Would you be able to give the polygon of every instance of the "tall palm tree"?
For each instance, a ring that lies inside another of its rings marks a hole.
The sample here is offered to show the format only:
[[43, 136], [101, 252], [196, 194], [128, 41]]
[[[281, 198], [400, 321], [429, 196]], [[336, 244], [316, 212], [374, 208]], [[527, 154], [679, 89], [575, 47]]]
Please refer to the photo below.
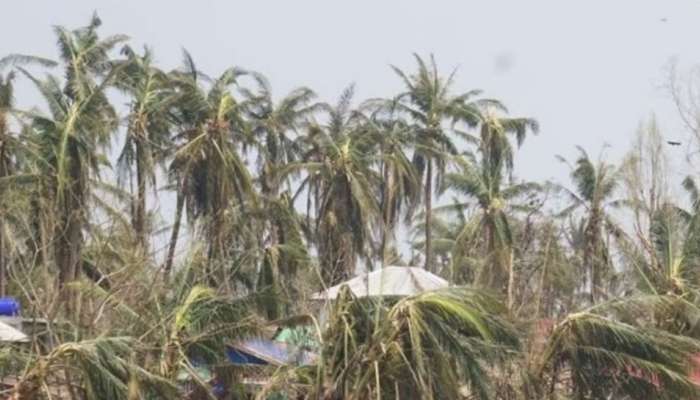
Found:
[[[251, 73], [257, 84], [257, 90], [241, 89], [244, 99], [243, 104], [251, 132], [256, 142], [256, 146], [261, 213], [254, 213], [262, 222], [262, 232], [258, 234], [263, 254], [260, 271], [257, 280], [257, 290], [265, 290], [269, 292], [268, 315], [276, 315], [277, 303], [285, 303], [286, 299], [292, 300], [295, 289], [291, 281], [299, 268], [308, 261], [306, 247], [301, 235], [299, 222], [288, 191], [281, 192], [285, 186], [292, 190], [290, 179], [297, 179], [299, 175], [289, 176], [283, 174], [283, 168], [301, 157], [302, 147], [297, 138], [300, 131], [308, 126], [310, 120], [320, 108], [320, 104], [313, 102], [316, 96], [313, 91], [305, 87], [297, 88], [278, 101], [273, 100], [273, 91], [267, 79], [259, 73]], [[287, 297], [281, 298], [284, 293]]]
[[[614, 195], [618, 182], [618, 171], [611, 165], [601, 160], [596, 164], [590, 158], [583, 148], [577, 147], [580, 154], [571, 168], [571, 178], [575, 186], [575, 190], [564, 189], [571, 199], [572, 205], [563, 211], [561, 215], [567, 215], [579, 208], [584, 208], [584, 228], [582, 242], [582, 258], [584, 267], [589, 279], [590, 289], [590, 301], [594, 304], [601, 296], [602, 282], [604, 275], [611, 272], [609, 249], [605, 239], [605, 232], [615, 230], [616, 226], [612, 221], [607, 212], [607, 208], [616, 204], [609, 199]], [[560, 160], [565, 161], [561, 156]]]
[[132, 208], [132, 223], [138, 241], [137, 245], [146, 251], [148, 247], [148, 236], [146, 194], [148, 184], [155, 186], [155, 168], [158, 163], [162, 163], [169, 149], [171, 139], [170, 132], [172, 126], [171, 109], [176, 99], [167, 74], [153, 66], [153, 54], [147, 47], [142, 55], [138, 55], [127, 45], [121, 50], [127, 59], [118, 61], [116, 65], [121, 67], [119, 76], [116, 82], [117, 87], [125, 92], [130, 98], [130, 107], [125, 141], [117, 162], [120, 180], [124, 185], [124, 178], [132, 176], [132, 167], [135, 167], [137, 193]]
[[[87, 223], [88, 200], [90, 197], [93, 175], [98, 173], [104, 159], [99, 151], [100, 147], [108, 144], [111, 132], [116, 129], [117, 121], [109, 104], [105, 103], [100, 93], [104, 90], [104, 86], [95, 88], [93, 93], [84, 98], [74, 100], [65, 95], [57, 79], [51, 77], [45, 81], [34, 80], [49, 106], [52, 114], [30, 113], [31, 125], [35, 131], [40, 157], [37, 161], [38, 169], [43, 172], [45, 189], [49, 192], [54, 202], [52, 209], [55, 213], [54, 229], [55, 245], [55, 260], [59, 269], [59, 286], [78, 277], [83, 243], [82, 229]], [[112, 79], [108, 78], [102, 84], [107, 85]]]
[[[87, 201], [91, 192], [91, 175], [99, 172], [100, 166], [107, 162], [99, 150], [110, 143], [111, 136], [117, 127], [117, 115], [106, 97], [105, 89], [114, 83], [116, 70], [110, 70], [110, 50], [125, 40], [126, 36], [118, 35], [100, 39], [97, 30], [102, 23], [95, 14], [87, 27], [70, 30], [60, 27], [55, 28], [61, 61], [66, 77], [63, 84], [51, 75], [43, 82], [21, 68], [22, 72], [34, 82], [47, 104], [50, 115], [33, 112], [28, 114], [33, 128], [37, 133], [36, 139], [40, 157], [38, 161], [39, 170], [49, 179], [45, 183], [52, 200], [56, 219], [54, 226], [54, 244], [55, 260], [59, 269], [59, 286], [78, 277], [83, 243], [82, 230], [86, 222]], [[12, 54], [0, 62], [43, 62], [42, 59]]]
[[392, 255], [396, 252], [390, 245], [395, 241], [396, 231], [402, 216], [407, 221], [411, 219], [415, 209], [420, 200], [420, 178], [407, 153], [412, 143], [413, 136], [411, 127], [404, 121], [392, 118], [387, 119], [374, 115], [363, 123], [363, 128], [367, 135], [373, 135], [377, 148], [376, 164], [381, 178], [379, 190], [379, 204], [381, 215], [380, 239], [378, 253], [383, 266], [392, 261]]
[[508, 213], [508, 203], [528, 192], [537, 189], [538, 185], [530, 183], [503, 185], [513, 168], [513, 150], [508, 135], [513, 134], [520, 145], [528, 131], [538, 132], [538, 125], [534, 120], [522, 118], [512, 118], [500, 117], [487, 110], [481, 125], [479, 137], [464, 136], [478, 145], [478, 159], [473, 159], [475, 163], [461, 162], [462, 172], [446, 174], [445, 187], [476, 200], [480, 211], [476, 221], [465, 224], [459, 245], [464, 247], [468, 242], [483, 237], [488, 262], [487, 269], [479, 272], [481, 282], [491, 288], [507, 291], [509, 309], [513, 307], [514, 297], [515, 274], [513, 267], [513, 240]]
[[166, 271], [171, 267], [183, 206], [187, 206], [188, 215], [192, 221], [199, 221], [208, 241], [207, 256], [209, 273], [224, 261], [224, 257], [230, 249], [233, 233], [227, 224], [228, 212], [233, 205], [242, 205], [253, 199], [252, 178], [244, 161], [239, 154], [239, 144], [250, 141], [249, 128], [244, 120], [241, 108], [230, 90], [244, 72], [234, 67], [226, 70], [208, 86], [204, 86], [190, 56], [186, 53], [186, 71], [178, 71], [172, 75], [180, 97], [175, 111], [181, 131], [176, 138], [178, 145], [170, 170], [178, 179], [178, 196], [175, 223], [170, 245]]
[[392, 67], [405, 86], [405, 90], [391, 101], [392, 110], [409, 118], [412, 122], [415, 133], [415, 150], [413, 156], [413, 162], [425, 185], [423, 197], [425, 213], [425, 268], [431, 270], [432, 255], [431, 234], [432, 203], [434, 187], [439, 187], [451, 154], [456, 154], [457, 150], [451, 130], [444, 125], [448, 121], [462, 121], [473, 127], [479, 122], [479, 113], [473, 99], [481, 93], [477, 90], [455, 95], [451, 92], [455, 73], [450, 74], [447, 78], [441, 77], [432, 55], [429, 66], [418, 54], [414, 55], [418, 65], [417, 71], [413, 74], [409, 75], [396, 67]]
[[313, 124], [304, 140], [308, 149], [300, 162], [293, 164], [287, 169], [287, 173], [303, 170], [307, 175], [302, 181], [297, 193], [306, 190], [309, 197], [309, 204], [314, 200], [316, 220], [314, 232], [319, 254], [323, 284], [332, 286], [349, 278], [355, 271], [357, 257], [367, 255], [366, 248], [372, 236], [372, 227], [380, 213], [375, 196], [378, 179], [376, 172], [371, 167], [374, 142], [361, 128], [361, 117], [351, 109], [351, 102], [354, 90], [352, 86], [343, 92], [337, 105], [333, 107], [325, 106], [328, 114], [328, 122], [324, 124]]

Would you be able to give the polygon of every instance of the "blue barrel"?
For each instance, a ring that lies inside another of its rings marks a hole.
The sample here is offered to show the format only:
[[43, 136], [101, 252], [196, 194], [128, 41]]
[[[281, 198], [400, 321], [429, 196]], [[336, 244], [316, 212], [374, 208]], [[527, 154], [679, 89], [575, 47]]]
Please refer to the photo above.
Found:
[[0, 297], [0, 316], [18, 316], [20, 313], [20, 305], [18, 301], [14, 298], [10, 297]]

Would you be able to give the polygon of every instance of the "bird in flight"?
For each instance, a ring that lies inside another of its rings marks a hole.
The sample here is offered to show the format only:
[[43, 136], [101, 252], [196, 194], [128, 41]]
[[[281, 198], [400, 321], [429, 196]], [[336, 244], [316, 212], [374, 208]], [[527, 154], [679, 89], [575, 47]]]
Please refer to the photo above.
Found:
[[672, 146], [680, 146], [681, 144], [681, 142], [675, 141], [667, 141], [667, 145], [668, 144]]

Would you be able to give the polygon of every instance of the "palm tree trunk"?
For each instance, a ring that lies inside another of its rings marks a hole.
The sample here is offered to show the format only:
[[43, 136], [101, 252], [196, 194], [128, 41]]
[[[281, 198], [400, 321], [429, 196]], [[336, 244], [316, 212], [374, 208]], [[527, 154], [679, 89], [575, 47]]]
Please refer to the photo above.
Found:
[[432, 254], [431, 237], [432, 211], [432, 161], [429, 157], [427, 161], [425, 195], [425, 268], [426, 270], [431, 271]]
[[164, 265], [164, 271], [165, 279], [167, 279], [172, 269], [175, 251], [177, 244], [181, 223], [185, 200], [185, 196], [184, 194], [187, 181], [186, 174], [181, 180], [178, 186], [175, 215], [166, 261]]
[[381, 168], [383, 172], [383, 184], [385, 185], [384, 190], [383, 199], [383, 221], [384, 225], [382, 228], [380, 250], [382, 260], [382, 268], [386, 267], [387, 257], [386, 250], [392, 215], [391, 214], [392, 201], [391, 196], [391, 188], [392, 182], [390, 182], [391, 175], [389, 173], [388, 168], [385, 163], [382, 163]]
[[7, 279], [6, 272], [6, 263], [4, 249], [5, 245], [4, 240], [4, 228], [2, 219], [0, 219], [0, 297], [4, 297], [6, 294]]
[[57, 266], [59, 270], [58, 279], [58, 287], [62, 297], [65, 302], [67, 312], [72, 313], [76, 304], [74, 296], [67, 291], [65, 285], [70, 282], [78, 279], [80, 270], [78, 268], [81, 256], [82, 246], [82, 220], [80, 216], [82, 211], [79, 207], [82, 207], [76, 199], [77, 193], [71, 190], [67, 190], [63, 195], [60, 222], [56, 225], [55, 234], [56, 239], [54, 248]]
[[507, 259], [508, 265], [508, 275], [507, 298], [507, 304], [508, 310], [512, 312], [514, 308], [515, 294], [515, 281], [516, 283], [513, 256], [513, 251], [511, 247], [508, 251]]
[[[0, 297], [6, 296], [6, 267], [4, 235], [4, 227], [3, 216], [0, 214]], [[4, 143], [0, 143], [0, 177], [4, 177], [8, 175], [5, 163], [6, 157]], [[3, 127], [2, 117], [0, 120], [0, 132], [2, 131]]]
[[590, 303], [594, 305], [599, 297], [598, 292], [600, 283], [599, 280], [599, 259], [600, 255], [599, 236], [600, 215], [599, 211], [594, 208], [591, 212], [585, 232], [585, 244], [583, 260], [584, 260], [584, 264], [588, 270], [590, 282]]
[[147, 254], [148, 250], [148, 238], [146, 232], [146, 169], [145, 154], [141, 137], [139, 136], [136, 142], [136, 164], [137, 186], [137, 197], [135, 207], [135, 212], [133, 225], [135, 230], [138, 241], [138, 244]]

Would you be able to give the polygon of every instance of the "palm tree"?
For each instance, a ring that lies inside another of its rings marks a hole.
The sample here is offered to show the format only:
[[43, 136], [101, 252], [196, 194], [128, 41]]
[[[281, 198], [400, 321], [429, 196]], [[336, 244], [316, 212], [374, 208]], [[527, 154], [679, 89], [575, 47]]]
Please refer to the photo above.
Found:
[[[468, 390], [470, 398], [490, 399], [491, 383], [489, 369], [495, 367], [513, 350], [518, 348], [518, 340], [513, 327], [503, 318], [506, 309], [488, 294], [466, 287], [454, 287], [449, 289], [427, 292], [401, 299], [384, 299], [355, 298], [347, 287], [336, 300], [329, 318], [328, 327], [323, 333], [322, 349], [318, 367], [296, 368], [295, 378], [311, 375], [305, 394], [310, 398], [343, 399], [394, 398], [452, 399], [461, 397], [464, 390]], [[286, 370], [276, 377], [286, 390], [297, 382], [283, 381]]]
[[391, 110], [399, 114], [407, 116], [411, 121], [415, 132], [413, 162], [419, 175], [425, 183], [423, 198], [425, 213], [425, 269], [432, 270], [431, 226], [433, 193], [434, 187], [439, 187], [451, 154], [457, 154], [457, 149], [450, 130], [444, 126], [446, 121], [462, 121], [473, 127], [479, 122], [479, 113], [475, 103], [470, 102], [481, 93], [476, 90], [457, 95], [451, 93], [455, 72], [445, 78], [441, 77], [432, 55], [430, 67], [419, 55], [414, 55], [419, 67], [414, 75], [408, 75], [396, 67], [392, 67], [405, 86], [406, 91], [395, 97], [391, 102]]
[[349, 278], [355, 271], [357, 257], [366, 255], [366, 247], [371, 238], [371, 228], [380, 212], [375, 196], [378, 179], [376, 172], [371, 168], [374, 143], [368, 135], [363, 135], [360, 123], [362, 119], [350, 108], [353, 91], [352, 85], [343, 92], [336, 107], [325, 106], [328, 113], [328, 123], [324, 125], [316, 124], [310, 126], [308, 135], [304, 139], [308, 148], [302, 160], [290, 166], [286, 172], [306, 171], [307, 176], [301, 183], [297, 193], [306, 190], [309, 197], [309, 205], [314, 200], [316, 221], [314, 232], [319, 254], [323, 284], [330, 286], [337, 284]]
[[[260, 211], [248, 214], [260, 219], [262, 231], [257, 233], [262, 254], [258, 259], [262, 259], [256, 280], [256, 290], [268, 293], [265, 306], [268, 316], [276, 317], [280, 305], [287, 302], [291, 304], [296, 290], [291, 281], [301, 267], [309, 263], [306, 245], [302, 239], [301, 228], [289, 194], [292, 188], [290, 178], [296, 179], [299, 175], [289, 176], [283, 175], [283, 168], [301, 157], [302, 148], [296, 137], [300, 130], [308, 126], [310, 118], [320, 109], [319, 103], [313, 103], [316, 96], [312, 90], [303, 87], [293, 90], [280, 100], [275, 102], [270, 84], [265, 77], [257, 73], [251, 73], [257, 84], [257, 90], [241, 89], [245, 99], [243, 103], [248, 124], [256, 142], [258, 173], [257, 179], [260, 187]], [[287, 185], [288, 191], [280, 192]]]
[[464, 229], [460, 236], [462, 242], [456, 245], [467, 246], [467, 242], [483, 237], [488, 264], [487, 269], [479, 272], [479, 280], [488, 287], [500, 290], [506, 289], [508, 300], [508, 308], [512, 309], [514, 302], [515, 275], [513, 265], [513, 237], [507, 212], [509, 202], [526, 193], [537, 189], [538, 185], [529, 183], [512, 184], [505, 188], [503, 184], [513, 169], [513, 150], [507, 135], [512, 133], [520, 146], [528, 130], [537, 132], [539, 125], [532, 119], [498, 117], [487, 110], [480, 128], [480, 136], [476, 138], [465, 133], [465, 137], [478, 144], [478, 159], [471, 163], [465, 161], [461, 161], [462, 172], [446, 174], [445, 188], [451, 189], [476, 200], [480, 211], [476, 221], [465, 224]]
[[375, 114], [363, 123], [363, 129], [369, 134], [373, 135], [377, 146], [377, 158], [376, 162], [381, 179], [379, 191], [379, 206], [381, 214], [381, 230], [378, 254], [383, 266], [392, 261], [392, 255], [396, 251], [390, 247], [395, 240], [396, 231], [402, 215], [406, 221], [410, 220], [420, 199], [420, 179], [407, 153], [413, 139], [411, 127], [404, 121], [397, 119], [384, 119]]
[[[63, 85], [52, 75], [42, 82], [24, 69], [19, 69], [36, 85], [47, 104], [50, 112], [48, 116], [35, 112], [28, 113], [33, 128], [37, 134], [36, 139], [39, 150], [38, 168], [48, 180], [46, 184], [51, 197], [56, 218], [54, 225], [55, 242], [55, 260], [59, 269], [59, 287], [78, 276], [83, 243], [82, 230], [86, 222], [87, 199], [89, 198], [92, 173], [97, 173], [105, 160], [99, 150], [109, 143], [111, 134], [117, 127], [116, 113], [107, 99], [105, 89], [113, 83], [116, 70], [110, 71], [109, 51], [127, 38], [121, 34], [100, 39], [97, 30], [102, 21], [94, 15], [89, 24], [83, 28], [68, 30], [62, 27], [55, 27], [61, 63], [64, 69], [66, 78]], [[0, 64], [39, 63], [43, 65], [55, 65], [55, 63], [37, 57], [18, 55], [11, 55], [0, 60]]]
[[700, 351], [697, 341], [647, 327], [639, 327], [615, 321], [592, 312], [582, 312], [570, 315], [555, 327], [541, 355], [535, 374], [538, 379], [537, 398], [552, 398], [560, 374], [568, 370], [571, 375], [573, 396], [577, 399], [595, 398], [668, 399], [694, 398], [700, 395], [698, 387], [688, 376], [690, 357]]
[[260, 333], [261, 323], [251, 311], [252, 299], [246, 298], [228, 298], [217, 294], [215, 290], [202, 286], [195, 286], [178, 294], [176, 306], [164, 322], [167, 329], [167, 334], [162, 345], [160, 374], [167, 379], [173, 379], [178, 372], [183, 369], [191, 373], [192, 369], [190, 362], [191, 357], [200, 357], [208, 361], [219, 361], [224, 356], [226, 346], [234, 340]]
[[304, 87], [293, 90], [280, 100], [275, 102], [270, 84], [265, 77], [259, 74], [252, 74], [258, 85], [258, 90], [254, 92], [245, 88], [241, 90], [246, 100], [246, 113], [251, 131], [259, 143], [257, 147], [261, 191], [262, 195], [275, 197], [278, 192], [285, 182], [280, 180], [280, 169], [287, 164], [296, 161], [300, 155], [301, 149], [299, 145], [290, 134], [298, 132], [302, 128], [306, 126], [310, 117], [319, 110], [318, 104], [312, 102], [316, 96], [312, 90]]
[[172, 124], [171, 109], [176, 99], [167, 74], [153, 66], [153, 56], [150, 50], [146, 48], [143, 55], [136, 54], [128, 45], [121, 50], [126, 59], [115, 64], [121, 66], [120, 74], [116, 82], [117, 87], [127, 93], [131, 99], [125, 142], [117, 161], [121, 184], [127, 175], [131, 181], [133, 165], [135, 169], [137, 193], [132, 208], [133, 213], [132, 222], [137, 240], [137, 245], [146, 250], [148, 249], [148, 237], [146, 195], [148, 184], [155, 186], [155, 165], [162, 163], [170, 145], [170, 132]]
[[244, 72], [236, 68], [229, 68], [208, 87], [203, 86], [198, 72], [190, 56], [186, 52], [186, 70], [177, 72], [172, 75], [180, 97], [175, 113], [181, 132], [175, 137], [179, 144], [170, 167], [171, 174], [178, 179], [178, 196], [175, 222], [165, 269], [167, 273], [171, 267], [183, 206], [187, 206], [188, 215], [192, 221], [201, 221], [208, 243], [207, 257], [209, 273], [213, 272], [215, 267], [223, 261], [230, 248], [233, 234], [227, 225], [228, 212], [233, 205], [243, 206], [253, 199], [252, 179], [246, 165], [238, 152], [239, 143], [250, 141], [249, 128], [244, 120], [241, 108], [229, 89], [237, 84], [237, 80]]
[[56, 388], [55, 381], [65, 381], [65, 377], [70, 377], [66, 385], [69, 393], [90, 400], [107, 399], [122, 400], [131, 399], [137, 393], [160, 398], [172, 398], [177, 395], [177, 390], [171, 382], [148, 371], [137, 363], [134, 359], [136, 341], [128, 337], [105, 337], [96, 339], [60, 344], [47, 355], [39, 357], [30, 364], [15, 386], [10, 398], [14, 400], [26, 400], [47, 397], [52, 398], [51, 388]]
[[[575, 186], [576, 190], [563, 189], [570, 197], [573, 204], [563, 211], [561, 215], [567, 215], [578, 208], [583, 208], [585, 213], [583, 219], [582, 258], [584, 268], [589, 277], [590, 289], [590, 302], [595, 303], [601, 296], [602, 282], [604, 275], [609, 274], [611, 270], [609, 251], [604, 235], [604, 231], [613, 231], [617, 229], [607, 213], [606, 207], [616, 205], [609, 198], [614, 194], [618, 181], [618, 174], [616, 168], [600, 160], [596, 165], [584, 150], [578, 146], [580, 154], [571, 170], [571, 178]], [[561, 157], [562, 162], [567, 162]]]

